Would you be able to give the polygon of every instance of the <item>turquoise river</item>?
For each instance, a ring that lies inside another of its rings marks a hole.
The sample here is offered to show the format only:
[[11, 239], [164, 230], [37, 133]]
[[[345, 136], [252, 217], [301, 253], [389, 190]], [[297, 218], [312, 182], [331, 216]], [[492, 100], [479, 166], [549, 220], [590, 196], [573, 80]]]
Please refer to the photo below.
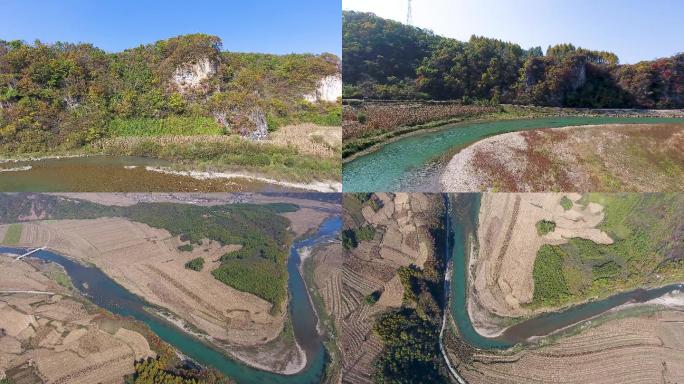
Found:
[[[304, 247], [310, 247], [333, 239], [341, 229], [341, 218], [336, 215], [325, 220], [314, 234], [294, 241], [288, 262], [290, 303], [289, 308], [296, 340], [307, 354], [307, 366], [300, 372], [293, 375], [280, 375], [253, 368], [232, 359], [218, 349], [192, 336], [154, 314], [150, 309], [150, 305], [115, 282], [97, 268], [81, 264], [63, 256], [47, 250], [39, 251], [30, 256], [60, 264], [71, 278], [74, 285], [95, 304], [121, 316], [128, 316], [145, 323], [158, 336], [197, 363], [215, 368], [240, 384], [272, 383], [277, 384], [308, 384], [319, 383], [323, 377], [328, 357], [323, 344], [323, 338], [318, 332], [316, 326], [318, 318], [313, 308], [304, 282], [298, 268], [300, 262], [299, 251]], [[0, 247], [0, 253], [20, 254], [27, 250], [18, 248]]]
[[531, 129], [600, 124], [663, 123], [684, 122], [683, 118], [660, 118], [578, 117], [550, 117], [534, 119], [504, 120], [476, 123], [461, 123], [445, 126], [439, 129], [420, 132], [402, 137], [381, 146], [376, 150], [359, 156], [343, 164], [342, 180], [344, 192], [409, 191], [434, 192], [438, 190], [437, 183], [443, 169], [444, 155], [455, 152], [476, 141], [498, 134]]

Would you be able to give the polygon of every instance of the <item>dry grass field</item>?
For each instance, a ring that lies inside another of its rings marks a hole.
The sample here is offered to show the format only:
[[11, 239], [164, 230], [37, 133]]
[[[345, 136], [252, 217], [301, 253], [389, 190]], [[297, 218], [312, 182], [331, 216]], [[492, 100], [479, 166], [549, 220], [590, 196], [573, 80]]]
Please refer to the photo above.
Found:
[[601, 125], [534, 130], [502, 134], [478, 142], [462, 150], [450, 160], [442, 176], [442, 186], [445, 191], [454, 192], [488, 191], [521, 192], [530, 191], [625, 192], [682, 191], [684, 176], [684, 124], [628, 124], [624, 125]]
[[289, 125], [281, 128], [271, 134], [267, 142], [280, 146], [291, 146], [296, 148], [299, 153], [322, 157], [324, 158], [339, 157], [342, 145], [342, 132], [340, 127], [329, 127], [316, 125], [308, 123], [307, 124]]

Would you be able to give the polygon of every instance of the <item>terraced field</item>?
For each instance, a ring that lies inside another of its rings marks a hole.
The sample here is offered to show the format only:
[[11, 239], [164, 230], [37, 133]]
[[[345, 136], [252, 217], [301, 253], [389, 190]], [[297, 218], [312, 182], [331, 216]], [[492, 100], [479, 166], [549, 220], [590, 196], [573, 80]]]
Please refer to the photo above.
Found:
[[15, 262], [12, 258], [0, 255], [0, 273], [3, 277], [0, 284], [0, 376], [6, 375], [11, 383], [24, 384], [41, 382], [50, 383], [124, 383], [124, 376], [134, 373], [134, 360], [157, 356], [144, 335], [134, 329], [130, 323], [87, 305], [80, 299], [71, 296], [71, 291], [48, 278], [46, 273], [51, 266], [43, 264], [32, 265], [24, 261]]
[[684, 313], [680, 311], [663, 310], [650, 314], [646, 314], [635, 317], [616, 318], [572, 336], [562, 338], [550, 345], [537, 348], [527, 349], [509, 354], [493, 354], [489, 352], [477, 352], [472, 355], [470, 363], [462, 366], [459, 371], [469, 383], [505, 384], [530, 383], [600, 383], [611, 384], [634, 383], [678, 383], [684, 375], [684, 363], [681, 358], [684, 348]]
[[380, 339], [373, 331], [376, 316], [392, 308], [399, 308], [402, 303], [403, 287], [397, 273], [398, 268], [412, 264], [422, 266], [432, 251], [431, 240], [425, 226], [431, 218], [433, 196], [414, 194], [379, 194], [373, 195], [344, 195], [344, 225], [346, 229], [369, 225], [376, 229], [372, 240], [359, 242], [357, 247], [350, 249], [339, 255], [314, 258], [314, 269], [315, 283], [327, 311], [333, 320], [337, 334], [336, 341], [341, 355], [342, 383], [373, 383], [374, 364], [383, 346]]

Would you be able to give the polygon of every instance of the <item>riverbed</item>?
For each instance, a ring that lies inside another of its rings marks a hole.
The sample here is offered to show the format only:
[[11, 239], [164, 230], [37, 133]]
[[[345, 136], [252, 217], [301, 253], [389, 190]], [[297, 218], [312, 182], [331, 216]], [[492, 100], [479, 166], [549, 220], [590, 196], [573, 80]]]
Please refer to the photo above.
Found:
[[56, 158], [48, 158], [0, 162], [0, 192], [19, 192], [23, 191], [42, 192], [219, 192], [272, 192], [318, 190], [326, 186], [320, 183], [310, 185], [284, 182], [248, 174], [187, 171], [177, 171], [173, 163], [157, 159], [127, 156], [96, 155]]
[[345, 192], [399, 191], [409, 192], [437, 192], [441, 191], [440, 177], [451, 155], [479, 140], [498, 134], [532, 129], [587, 125], [609, 124], [664, 123], [684, 122], [683, 118], [662, 118], [644, 117], [634, 118], [612, 117], [581, 117], [552, 117], [532, 119], [504, 120], [475, 123], [461, 123], [445, 126], [439, 129], [411, 134], [388, 143], [371, 152], [357, 157], [343, 165], [342, 178]]
[[[237, 361], [218, 349], [184, 331], [172, 323], [154, 314], [154, 308], [139, 297], [131, 293], [95, 267], [83, 265], [63, 256], [48, 250], [37, 251], [30, 256], [46, 261], [54, 262], [64, 267], [74, 286], [95, 304], [115, 314], [132, 317], [144, 323], [163, 340], [194, 361], [202, 365], [214, 367], [238, 383], [243, 384], [271, 383], [280, 384], [302, 384], [319, 383], [324, 374], [327, 361], [327, 356], [322, 337], [317, 330], [318, 317], [311, 303], [308, 292], [298, 268], [301, 261], [299, 253], [302, 248], [310, 247], [334, 238], [341, 229], [341, 216], [333, 216], [326, 219], [314, 233], [293, 243], [288, 261], [289, 311], [296, 341], [306, 353], [307, 363], [303, 370], [293, 375], [279, 375], [248, 366]], [[21, 248], [0, 247], [0, 253], [22, 254], [28, 250]]]

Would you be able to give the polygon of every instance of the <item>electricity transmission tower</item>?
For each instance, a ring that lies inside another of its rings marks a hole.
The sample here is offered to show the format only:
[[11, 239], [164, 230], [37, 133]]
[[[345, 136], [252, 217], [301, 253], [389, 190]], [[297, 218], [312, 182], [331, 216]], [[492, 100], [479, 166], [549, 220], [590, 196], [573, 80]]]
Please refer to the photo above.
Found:
[[406, 23], [407, 25], [411, 25], [412, 23], [412, 13], [411, 0], [407, 0], [408, 4], [407, 11]]

